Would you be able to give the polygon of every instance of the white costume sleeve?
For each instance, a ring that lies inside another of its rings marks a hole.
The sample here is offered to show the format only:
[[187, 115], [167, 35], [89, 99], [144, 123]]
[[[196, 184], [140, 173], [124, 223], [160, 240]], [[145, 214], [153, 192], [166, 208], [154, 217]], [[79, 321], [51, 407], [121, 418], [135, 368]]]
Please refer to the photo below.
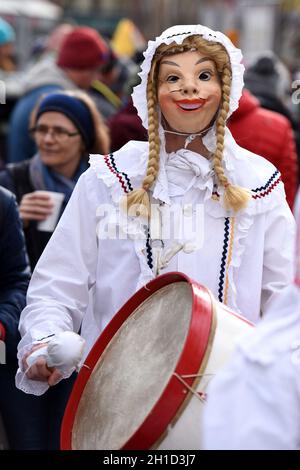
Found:
[[286, 202], [285, 201], [275, 209], [266, 213], [266, 227], [264, 249], [264, 261], [262, 283], [261, 310], [264, 315], [270, 309], [281, 293], [283, 288], [288, 285], [293, 281], [294, 273], [294, 266], [293, 261], [294, 257], [295, 235], [296, 227], [294, 218]]
[[[97, 202], [96, 188], [101, 187], [92, 170], [89, 170], [81, 176], [74, 190], [71, 198], [57, 227], [35, 269], [30, 284], [27, 297], [27, 305], [21, 315], [19, 327], [22, 338], [18, 348], [19, 365], [25, 352], [31, 349], [32, 345], [38, 342], [48, 342], [51, 335], [68, 330], [78, 332], [88, 304], [89, 296], [89, 290], [95, 283], [97, 256], [96, 218]], [[20, 370], [18, 371], [16, 383], [24, 392], [28, 385], [34, 385], [36, 394], [40, 394], [46, 383], [28, 380]], [[42, 386], [38, 391], [38, 384]]]
[[299, 374], [299, 366], [293, 365], [287, 356], [283, 356], [281, 360], [270, 366], [249, 362], [237, 352], [237, 355], [227, 368], [220, 372], [212, 382], [208, 391], [208, 401], [204, 412], [203, 433], [204, 449], [227, 450], [277, 450], [300, 449], [300, 392], [299, 388], [300, 382], [297, 378]]

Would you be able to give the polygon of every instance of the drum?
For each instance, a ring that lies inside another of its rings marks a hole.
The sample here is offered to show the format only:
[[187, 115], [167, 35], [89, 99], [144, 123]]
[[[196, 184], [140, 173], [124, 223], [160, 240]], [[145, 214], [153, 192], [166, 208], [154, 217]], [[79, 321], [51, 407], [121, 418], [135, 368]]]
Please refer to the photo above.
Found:
[[68, 403], [62, 425], [61, 444], [62, 449], [82, 450], [89, 449], [105, 450], [124, 449], [201, 449], [200, 425], [207, 385], [216, 372], [228, 359], [233, 350], [236, 339], [252, 328], [252, 324], [216, 301], [208, 289], [180, 273], [167, 273], [156, 278], [141, 289], [130, 299], [113, 318], [96, 342], [79, 373]]

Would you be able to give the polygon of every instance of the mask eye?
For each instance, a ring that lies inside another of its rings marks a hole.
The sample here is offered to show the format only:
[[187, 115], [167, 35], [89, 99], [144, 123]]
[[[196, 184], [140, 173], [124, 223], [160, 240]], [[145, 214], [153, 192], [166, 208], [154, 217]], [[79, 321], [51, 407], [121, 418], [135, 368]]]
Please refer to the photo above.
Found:
[[211, 79], [212, 75], [212, 73], [208, 71], [204, 71], [200, 73], [199, 78], [199, 79], [203, 81], [207, 81]]
[[171, 75], [167, 77], [166, 81], [169, 83], [176, 83], [179, 79], [179, 77], [175, 75]]

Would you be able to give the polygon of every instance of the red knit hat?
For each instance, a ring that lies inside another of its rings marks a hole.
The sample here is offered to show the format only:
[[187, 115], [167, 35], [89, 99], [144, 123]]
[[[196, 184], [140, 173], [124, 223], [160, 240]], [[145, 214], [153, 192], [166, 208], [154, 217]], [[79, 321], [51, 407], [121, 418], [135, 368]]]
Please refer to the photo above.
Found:
[[109, 51], [105, 42], [95, 29], [87, 27], [76, 27], [73, 31], [68, 34], [64, 40], [59, 51], [57, 59], [57, 65], [62, 68], [79, 69], [91, 69], [96, 68], [105, 62]]

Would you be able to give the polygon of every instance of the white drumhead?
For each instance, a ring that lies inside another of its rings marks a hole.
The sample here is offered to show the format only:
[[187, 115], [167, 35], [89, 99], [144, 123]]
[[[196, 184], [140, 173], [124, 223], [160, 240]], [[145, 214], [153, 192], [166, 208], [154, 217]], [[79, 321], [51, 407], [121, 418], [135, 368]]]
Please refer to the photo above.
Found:
[[192, 315], [192, 288], [187, 282], [177, 282], [168, 285], [157, 291], [135, 310], [128, 318], [114, 336], [96, 365], [87, 383], [80, 400], [75, 419], [72, 435], [72, 449], [120, 449], [141, 425], [159, 398], [171, 377], [180, 356], [187, 336]]

